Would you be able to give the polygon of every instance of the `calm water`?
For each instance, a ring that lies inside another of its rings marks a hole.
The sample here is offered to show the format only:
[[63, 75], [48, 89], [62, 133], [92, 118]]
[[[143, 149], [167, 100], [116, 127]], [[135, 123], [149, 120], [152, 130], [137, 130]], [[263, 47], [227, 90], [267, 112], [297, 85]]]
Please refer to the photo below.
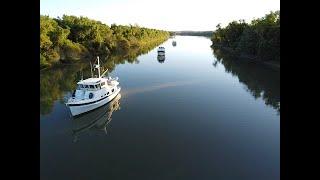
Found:
[[118, 76], [122, 89], [120, 95], [109, 104], [90, 113], [75, 119], [71, 118], [68, 109], [63, 103], [64, 99], [68, 97], [75, 83], [80, 77], [81, 72], [88, 68], [84, 66], [79, 67], [75, 65], [64, 68], [41, 72], [40, 159], [40, 173], [41, 179], [164, 179], [222, 179], [269, 180], [280, 179], [280, 72], [248, 62], [239, 62], [235, 58], [218, 51], [214, 52], [210, 47], [211, 43], [210, 39], [203, 37], [176, 36], [177, 46], [172, 46], [172, 38], [160, 45], [166, 47], [166, 56], [164, 60], [158, 59], [156, 48], [141, 56], [128, 60], [119, 60], [117, 64], [110, 62], [112, 68], [111, 76]]

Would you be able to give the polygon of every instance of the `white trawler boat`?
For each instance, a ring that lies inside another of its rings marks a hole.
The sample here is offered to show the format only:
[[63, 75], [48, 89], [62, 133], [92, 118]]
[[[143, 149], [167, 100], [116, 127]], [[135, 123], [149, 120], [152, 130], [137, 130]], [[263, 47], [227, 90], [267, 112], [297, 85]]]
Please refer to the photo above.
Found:
[[69, 108], [73, 116], [74, 116], [90, 111], [99, 107], [109, 102], [118, 95], [121, 89], [118, 85], [119, 85], [118, 78], [104, 77], [104, 75], [107, 71], [100, 75], [100, 66], [99, 57], [97, 57], [97, 64], [94, 68], [98, 69], [98, 78], [90, 78], [82, 80], [77, 83], [78, 87], [77, 88], [72, 95], [68, 100], [66, 104]]
[[157, 51], [158, 53], [158, 55], [165, 55], [165, 48], [163, 47], [159, 47]]

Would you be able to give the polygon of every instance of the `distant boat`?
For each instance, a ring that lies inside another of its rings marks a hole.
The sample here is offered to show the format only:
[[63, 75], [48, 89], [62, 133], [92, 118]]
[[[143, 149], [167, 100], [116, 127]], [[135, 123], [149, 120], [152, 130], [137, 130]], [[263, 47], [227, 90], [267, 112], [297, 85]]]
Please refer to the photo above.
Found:
[[75, 116], [92, 110], [102, 106], [107, 103], [111, 101], [119, 93], [121, 89], [118, 85], [119, 85], [118, 78], [104, 77], [104, 75], [107, 71], [100, 75], [100, 68], [99, 57], [96, 58], [98, 63], [93, 67], [98, 69], [98, 78], [90, 78], [82, 80], [77, 83], [78, 87], [77, 88], [72, 95], [68, 100], [66, 104], [69, 108], [71, 112], [72, 116]]
[[165, 48], [163, 47], [159, 47], [157, 51], [158, 53], [158, 55], [165, 55]]

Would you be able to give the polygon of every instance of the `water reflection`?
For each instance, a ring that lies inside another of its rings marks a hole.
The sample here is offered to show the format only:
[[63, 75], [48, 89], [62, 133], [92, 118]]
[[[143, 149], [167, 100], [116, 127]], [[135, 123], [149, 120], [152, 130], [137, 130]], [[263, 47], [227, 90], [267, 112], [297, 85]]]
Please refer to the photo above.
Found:
[[65, 92], [71, 91], [76, 88], [76, 82], [80, 79], [82, 74], [79, 73], [84, 69], [86, 65], [80, 64], [74, 64], [76, 65], [54, 68], [40, 73], [40, 114], [44, 115], [45, 114], [49, 114], [52, 110], [52, 109], [54, 102], [60, 99], [62, 101]]
[[165, 59], [165, 55], [159, 55], [158, 54], [157, 59], [159, 63], [164, 63]]
[[173, 48], [174, 47], [177, 45], [176, 41], [173, 41], [172, 44]]
[[118, 94], [111, 102], [99, 108], [82, 115], [76, 117], [72, 117], [72, 126], [73, 142], [77, 142], [79, 140], [79, 136], [82, 134], [88, 133], [88, 131], [101, 131], [107, 135], [107, 131], [108, 125], [111, 121], [112, 119], [112, 115], [114, 111], [120, 110], [120, 104], [121, 94]]
[[256, 99], [261, 97], [265, 102], [265, 104], [270, 106], [277, 110], [280, 115], [280, 70], [271, 69], [265, 66], [250, 62], [241, 60], [235, 56], [222, 50], [218, 49], [213, 49], [213, 53], [216, 58], [216, 62], [213, 62], [213, 66], [216, 67], [218, 63], [222, 64], [227, 72], [238, 77], [240, 83], [242, 83], [246, 86], [246, 90]]

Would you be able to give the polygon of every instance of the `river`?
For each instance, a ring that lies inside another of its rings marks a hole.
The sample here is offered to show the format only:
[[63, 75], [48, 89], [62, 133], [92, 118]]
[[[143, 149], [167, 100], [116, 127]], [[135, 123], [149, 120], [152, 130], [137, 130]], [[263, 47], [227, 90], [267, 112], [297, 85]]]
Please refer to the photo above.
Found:
[[65, 99], [69, 97], [76, 83], [82, 77], [87, 78], [91, 75], [89, 65], [78, 64], [42, 71], [40, 75], [40, 175], [41, 179], [204, 179], [232, 179], [261, 180], [280, 179], [280, 71], [263, 66], [252, 62], [240, 61], [236, 58], [211, 49], [211, 42], [209, 38], [193, 36], [175, 36], [176, 46], [172, 44], [173, 38], [160, 45], [166, 48], [165, 60], [157, 58], [157, 47], [137, 57], [127, 57], [127, 59], [108, 58], [102, 61], [109, 70], [111, 76], [117, 76], [122, 89], [119, 96], [107, 105], [78, 118], [72, 118], [68, 109], [64, 104]]

